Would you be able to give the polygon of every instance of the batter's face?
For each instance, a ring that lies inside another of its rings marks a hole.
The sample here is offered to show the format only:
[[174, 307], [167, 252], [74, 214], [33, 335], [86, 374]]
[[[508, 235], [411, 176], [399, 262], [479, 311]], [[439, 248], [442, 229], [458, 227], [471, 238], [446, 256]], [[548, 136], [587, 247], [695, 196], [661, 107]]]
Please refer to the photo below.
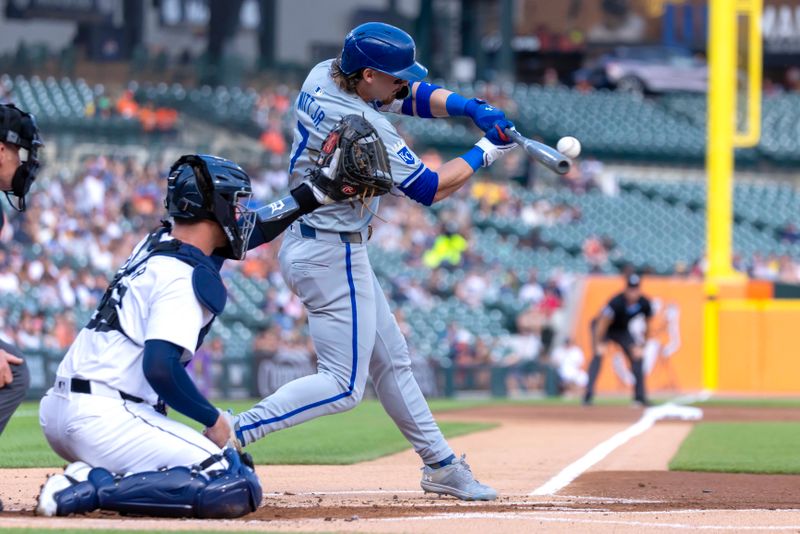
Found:
[[388, 104], [397, 99], [410, 90], [408, 80], [403, 80], [373, 69], [368, 68], [363, 71], [362, 85], [364, 94], [360, 94], [365, 100], [370, 101], [379, 100], [385, 104]]
[[17, 169], [21, 163], [19, 153], [19, 147], [12, 144], [0, 143], [0, 190], [5, 191], [10, 191], [13, 177]]

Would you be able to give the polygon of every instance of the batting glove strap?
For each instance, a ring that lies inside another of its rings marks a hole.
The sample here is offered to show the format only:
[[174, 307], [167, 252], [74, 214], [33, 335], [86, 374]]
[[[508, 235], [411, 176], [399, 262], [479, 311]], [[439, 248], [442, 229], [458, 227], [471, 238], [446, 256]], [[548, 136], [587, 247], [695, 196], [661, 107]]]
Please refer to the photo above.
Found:
[[486, 137], [482, 137], [474, 146], [483, 151], [482, 160], [482, 166], [487, 167], [502, 157], [508, 152], [517, 146], [516, 143], [512, 143], [501, 145], [496, 144]]

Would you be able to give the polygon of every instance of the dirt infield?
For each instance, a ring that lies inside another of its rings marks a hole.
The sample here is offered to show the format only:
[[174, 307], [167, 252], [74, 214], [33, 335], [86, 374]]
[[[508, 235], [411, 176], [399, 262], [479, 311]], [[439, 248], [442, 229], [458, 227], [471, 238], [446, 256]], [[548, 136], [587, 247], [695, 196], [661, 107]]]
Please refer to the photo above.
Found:
[[[152, 529], [167, 530], [204, 530], [208, 529], [294, 531], [422, 532], [528, 532], [535, 529], [553, 532], [671, 530], [761, 530], [800, 530], [800, 477], [667, 472], [667, 463], [692, 427], [692, 422], [663, 421], [615, 449], [556, 495], [531, 496], [532, 492], [600, 443], [632, 426], [643, 415], [641, 410], [626, 407], [508, 406], [489, 407], [439, 414], [438, 419], [500, 421], [498, 428], [451, 440], [455, 450], [466, 452], [477, 477], [499, 489], [502, 497], [493, 503], [469, 503], [423, 494], [419, 488], [419, 460], [411, 451], [352, 466], [266, 466], [258, 469], [266, 494], [262, 508], [238, 521], [151, 520], [98, 513], [86, 518], [35, 518], [31, 512], [39, 486], [51, 469], [2, 470], [1, 497], [10, 511], [0, 515], [1, 526]], [[790, 410], [766, 410], [706, 408], [705, 420], [800, 420], [800, 415]]]

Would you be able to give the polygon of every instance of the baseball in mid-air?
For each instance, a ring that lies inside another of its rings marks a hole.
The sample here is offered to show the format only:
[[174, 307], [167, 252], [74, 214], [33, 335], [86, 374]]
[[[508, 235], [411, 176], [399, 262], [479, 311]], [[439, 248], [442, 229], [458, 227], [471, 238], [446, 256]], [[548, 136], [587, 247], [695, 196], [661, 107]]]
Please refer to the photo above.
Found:
[[557, 150], [564, 155], [572, 159], [573, 159], [579, 156], [581, 151], [581, 143], [574, 137], [568, 136], [560, 138], [556, 146]]

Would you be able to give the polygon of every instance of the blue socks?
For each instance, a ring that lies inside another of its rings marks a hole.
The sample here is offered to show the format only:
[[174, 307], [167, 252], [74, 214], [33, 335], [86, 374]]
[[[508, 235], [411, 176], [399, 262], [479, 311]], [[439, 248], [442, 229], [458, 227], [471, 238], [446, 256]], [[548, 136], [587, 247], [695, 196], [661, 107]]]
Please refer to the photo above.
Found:
[[433, 469], [438, 469], [446, 466], [452, 464], [456, 460], [456, 456], [452, 453], [450, 456], [439, 462], [431, 464], [425, 464], [429, 467]]

